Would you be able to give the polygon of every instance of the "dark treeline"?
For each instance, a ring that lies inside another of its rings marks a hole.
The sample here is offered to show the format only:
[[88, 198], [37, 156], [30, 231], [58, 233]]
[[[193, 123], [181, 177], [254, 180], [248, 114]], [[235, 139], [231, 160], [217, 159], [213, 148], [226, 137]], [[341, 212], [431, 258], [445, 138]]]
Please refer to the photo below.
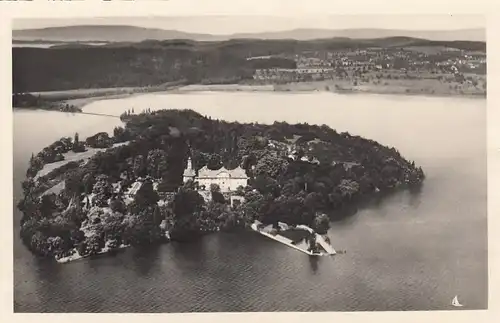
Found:
[[295, 68], [295, 62], [287, 59], [277, 59], [259, 62], [250, 61], [223, 51], [202, 52], [173, 48], [110, 48], [89, 47], [83, 48], [48, 49], [30, 48], [13, 48], [13, 91], [20, 93], [38, 91], [65, 90], [87, 88], [134, 87], [152, 86], [171, 82], [184, 80], [188, 83], [233, 83], [247, 79], [251, 79], [256, 68], [267, 68], [276, 67]]
[[[126, 113], [122, 116], [126, 123], [125, 128], [115, 128], [113, 139], [101, 133], [86, 139], [86, 145], [110, 147], [111, 143], [130, 141], [128, 145], [118, 146], [96, 154], [85, 164], [76, 168], [69, 166], [63, 176], [64, 188], [61, 192], [39, 196], [33, 170], [23, 184], [24, 198], [18, 206], [24, 215], [21, 224], [21, 236], [26, 246], [36, 254], [44, 256], [65, 256], [75, 248], [83, 255], [96, 253], [105, 246], [111, 248], [123, 244], [139, 244], [162, 242], [168, 230], [172, 239], [180, 240], [189, 239], [202, 233], [243, 227], [256, 220], [276, 225], [279, 220], [291, 224], [307, 224], [323, 234], [328, 228], [329, 220], [339, 219], [346, 215], [344, 210], [368, 197], [403, 187], [418, 187], [424, 177], [422, 170], [403, 158], [397, 150], [347, 133], [339, 133], [325, 125], [292, 124], [277, 122], [272, 125], [231, 123], [204, 117], [190, 110], [164, 110], [155, 112], [147, 111], [138, 115]], [[213, 198], [208, 202], [198, 193], [197, 184], [190, 181], [184, 184], [182, 174], [190, 156], [197, 171], [204, 166], [214, 169], [224, 166], [231, 170], [240, 164], [250, 178], [248, 186], [233, 193], [244, 198], [243, 202], [231, 205], [216, 185], [209, 188]], [[73, 145], [70, 139], [60, 144], [54, 144], [32, 159], [33, 164], [54, 150], [68, 151]], [[139, 178], [146, 179], [132, 202], [126, 203], [125, 192]], [[167, 195], [172, 197], [163, 204], [156, 203]], [[112, 185], [118, 183], [121, 187], [117, 192]], [[153, 182], [159, 183], [157, 190], [153, 190]]]
[[299, 54], [305, 51], [352, 50], [376, 46], [385, 48], [409, 46], [447, 46], [461, 49], [485, 51], [485, 42], [437, 42], [403, 37], [383, 38], [385, 39], [357, 40], [343, 38], [308, 41], [284, 40], [233, 40], [218, 42], [199, 42], [188, 40], [148, 41], [137, 43], [113, 43], [97, 46], [76, 44], [57, 46], [53, 48], [13, 48], [13, 92], [18, 93], [89, 88], [126, 87], [152, 86], [174, 81], [185, 81], [189, 83], [233, 83], [251, 79], [256, 69], [269, 68], [295, 68], [294, 60], [279, 58], [267, 60], [247, 60], [246, 58], [254, 56]]
[[43, 98], [40, 95], [36, 96], [28, 93], [12, 93], [12, 106], [16, 108], [42, 109], [49, 110], [53, 110], [65, 112], [81, 112], [82, 110], [76, 106], [65, 103], [51, 101]]

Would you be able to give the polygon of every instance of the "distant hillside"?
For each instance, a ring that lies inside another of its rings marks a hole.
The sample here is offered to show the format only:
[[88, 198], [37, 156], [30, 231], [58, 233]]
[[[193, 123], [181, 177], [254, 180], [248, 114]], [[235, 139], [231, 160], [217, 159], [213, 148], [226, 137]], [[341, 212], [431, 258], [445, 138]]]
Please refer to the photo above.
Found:
[[89, 42], [99, 41], [114, 42], [138, 42], [150, 39], [156, 40], [179, 39], [208, 40], [214, 39], [212, 35], [185, 33], [180, 31], [144, 28], [131, 26], [97, 26], [79, 26], [55, 27], [39, 29], [19, 30], [13, 30], [12, 36], [13, 40], [40, 40], [47, 41], [70, 42], [74, 41]]
[[418, 46], [443, 47], [474, 51], [486, 52], [486, 46], [485, 42], [472, 41], [438, 41], [407, 37], [393, 37], [365, 39], [339, 38], [333, 38], [309, 40], [304, 41], [289, 39], [234, 39], [222, 41], [198, 41], [187, 39], [161, 40], [147, 40], [139, 42], [110, 42], [102, 44], [97, 44], [73, 42], [54, 44], [50, 49], [87, 48], [97, 47], [104, 48], [123, 48], [177, 50], [199, 51], [203, 52], [220, 51], [243, 58], [254, 56], [286, 54], [298, 54], [305, 51], [322, 51], [348, 49], [360, 49], [372, 47], [387, 48]]
[[438, 30], [436, 31], [422, 31], [400, 30], [378, 29], [343, 29], [339, 30], [317, 29], [296, 29], [294, 30], [286, 31], [251, 34], [239, 34], [231, 35], [235, 38], [277, 39], [287, 39], [306, 40], [330, 38], [335, 38], [339, 37], [357, 39], [385, 38], [390, 37], [407, 37], [441, 41], [454, 41], [458, 40], [465, 41], [486, 41], [486, 34], [484, 29], [470, 29], [447, 31]]
[[14, 30], [12, 34], [13, 39], [23, 41], [35, 40], [67, 42], [77, 41], [84, 42], [96, 41], [117, 42], [138, 42], [146, 40], [160, 40], [187, 39], [199, 41], [222, 41], [232, 39], [283, 39], [306, 40], [333, 38], [341, 38], [364, 39], [394, 37], [403, 37], [420, 38], [439, 41], [486, 41], [486, 34], [484, 29], [470, 29], [446, 31], [422, 31], [375, 29], [343, 29], [339, 30], [319, 29], [299, 29], [284, 31], [257, 33], [239, 33], [228, 35], [218, 35], [190, 33], [174, 30], [155, 29], [129, 26], [113, 26], [96, 25], [92, 26], [75, 26], [22, 30]]
[[170, 82], [184, 81], [188, 83], [232, 83], [252, 79], [256, 69], [281, 68], [296, 68], [296, 63], [293, 59], [280, 57], [266, 60], [247, 60], [247, 57], [273, 55], [278, 56], [282, 55], [291, 56], [309, 51], [326, 53], [337, 50], [347, 50], [375, 47], [391, 48], [412, 47], [422, 47], [456, 48], [472, 51], [485, 52], [485, 42], [459, 41], [448, 42], [402, 37], [390, 37], [378, 39], [359, 39], [339, 38], [304, 41], [292, 40], [273, 40], [239, 39], [223, 41], [198, 42], [193, 40], [151, 40], [140, 42], [119, 42], [97, 45], [73, 43], [59, 45], [49, 48], [12, 48], [13, 89], [15, 93], [93, 88], [152, 86]]

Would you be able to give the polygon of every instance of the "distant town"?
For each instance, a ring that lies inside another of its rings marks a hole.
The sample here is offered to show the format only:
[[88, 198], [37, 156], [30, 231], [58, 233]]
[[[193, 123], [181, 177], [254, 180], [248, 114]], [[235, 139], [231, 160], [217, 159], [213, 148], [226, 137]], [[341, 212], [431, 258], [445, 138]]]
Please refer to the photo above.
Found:
[[[246, 60], [267, 60], [279, 57], [293, 60], [296, 64], [296, 68], [273, 68], [257, 69], [253, 77], [255, 81], [284, 83], [335, 80], [348, 81], [352, 83], [345, 85], [359, 86], [364, 84], [379, 85], [399, 85], [403, 86], [406, 81], [425, 80], [432, 82], [438, 82], [452, 90], [462, 93], [473, 92], [486, 92], [486, 53], [475, 51], [470, 51], [444, 47], [410, 47], [408, 48], [370, 48], [361, 50], [311, 51], [293, 55], [269, 56], [250, 57]], [[338, 83], [335, 90], [343, 89]], [[407, 89], [407, 94], [412, 89]]]

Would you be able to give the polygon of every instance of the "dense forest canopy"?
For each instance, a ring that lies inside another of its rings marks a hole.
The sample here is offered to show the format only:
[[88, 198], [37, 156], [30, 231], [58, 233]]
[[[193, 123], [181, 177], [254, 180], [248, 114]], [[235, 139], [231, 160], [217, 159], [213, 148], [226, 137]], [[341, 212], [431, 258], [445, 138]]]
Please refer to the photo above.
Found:
[[[402, 157], [397, 150], [348, 133], [338, 133], [326, 125], [292, 124], [277, 122], [271, 125], [228, 122], [205, 117], [191, 110], [163, 110], [154, 112], [146, 111], [137, 115], [129, 112], [122, 115], [126, 127], [115, 127], [113, 138], [102, 132], [80, 142], [79, 138], [63, 138], [32, 157], [26, 180], [23, 184], [24, 198], [17, 206], [25, 213], [21, 223], [21, 237], [30, 250], [41, 256], [63, 256], [76, 249], [82, 254], [93, 254], [105, 247], [132, 244], [163, 242], [166, 230], [172, 239], [183, 240], [207, 232], [244, 227], [255, 220], [276, 225], [278, 221], [294, 224], [306, 224], [321, 232], [328, 230], [328, 218], [332, 220], [342, 218], [342, 209], [378, 192], [388, 192], [397, 188], [418, 186], [425, 178], [422, 169]], [[190, 181], [183, 183], [183, 172], [190, 156], [196, 171], [205, 166], [211, 169], [243, 167], [250, 179], [248, 187], [239, 187], [233, 194], [243, 197], [243, 203], [232, 205], [216, 185], [208, 188], [212, 198], [207, 201], [201, 196], [196, 183]], [[64, 158], [63, 154], [70, 150], [78, 151], [106, 147], [85, 163], [75, 163], [51, 174], [35, 179], [40, 169], [45, 165]], [[57, 179], [65, 183], [60, 192], [40, 195], [41, 187]], [[141, 177], [143, 184], [132, 201], [128, 202], [124, 192]]]

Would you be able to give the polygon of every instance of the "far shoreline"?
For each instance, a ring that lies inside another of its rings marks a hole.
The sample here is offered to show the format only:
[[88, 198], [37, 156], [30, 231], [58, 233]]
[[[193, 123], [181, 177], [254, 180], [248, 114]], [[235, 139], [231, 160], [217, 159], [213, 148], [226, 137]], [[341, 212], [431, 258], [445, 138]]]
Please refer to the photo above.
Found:
[[[285, 93], [296, 94], [320, 92], [344, 95], [380, 95], [404, 97], [452, 98], [461, 99], [487, 99], [487, 93], [448, 93], [442, 92], [434, 93], [418, 91], [406, 92], [406, 88], [386, 87], [382, 90], [381, 86], [372, 86], [356, 88], [336, 89], [331, 89], [323, 82], [306, 82], [282, 84], [276, 84], [256, 85], [232, 83], [233, 84], [214, 84], [168, 85], [153, 87], [131, 87], [109, 88], [81, 89], [54, 91], [31, 92], [31, 94], [38, 95], [47, 100], [73, 105], [78, 108], [82, 108], [96, 101], [119, 99], [150, 94], [184, 94], [200, 92], [217, 92], [270, 93]], [[33, 109], [23, 107], [12, 107], [21, 109]], [[39, 108], [33, 107], [34, 110]]]
[[188, 85], [172, 90], [151, 93], [171, 93], [180, 94], [196, 92], [236, 92], [251, 93], [255, 92], [278, 93], [287, 93], [294, 94], [322, 92], [343, 95], [377, 95], [398, 96], [405, 97], [409, 96], [420, 97], [454, 98], [477, 99], [486, 99], [487, 96], [479, 93], [473, 94], [433, 93], [435, 94], [418, 92], [408, 93], [397, 91], [387, 92], [371, 90], [345, 89], [346, 90], [326, 90], [319, 87], [315, 88], [299, 89], [290, 89], [286, 86], [293, 86], [297, 84], [300, 86], [301, 83], [284, 84], [285, 88], [276, 88], [276, 86], [284, 86], [282, 85], [272, 85], [271, 89], [266, 85], [257, 85], [251, 86], [239, 84], [203, 85], [204, 84]]

